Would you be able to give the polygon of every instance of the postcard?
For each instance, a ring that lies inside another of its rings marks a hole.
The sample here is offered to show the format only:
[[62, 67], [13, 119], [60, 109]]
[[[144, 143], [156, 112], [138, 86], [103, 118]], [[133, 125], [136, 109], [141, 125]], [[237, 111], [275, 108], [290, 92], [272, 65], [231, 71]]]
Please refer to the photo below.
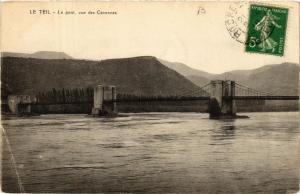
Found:
[[299, 3], [289, 1], [96, 1], [3, 1], [1, 5], [1, 129], [2, 133], [1, 172], [1, 191], [7, 193], [203, 193], [297, 193], [299, 189], [299, 142], [300, 138], [299, 117], [299, 9]]

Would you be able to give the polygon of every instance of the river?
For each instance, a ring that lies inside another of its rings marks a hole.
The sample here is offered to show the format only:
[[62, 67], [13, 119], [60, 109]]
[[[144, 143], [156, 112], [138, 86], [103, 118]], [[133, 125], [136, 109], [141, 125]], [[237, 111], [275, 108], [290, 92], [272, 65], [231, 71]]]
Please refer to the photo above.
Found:
[[189, 193], [193, 192], [202, 193], [279, 193], [294, 192], [299, 189], [299, 172], [300, 168], [299, 145], [299, 112], [281, 112], [279, 113], [245, 113], [250, 119], [222, 120], [208, 120], [208, 114], [194, 113], [161, 113], [127, 114], [123, 117], [113, 118], [95, 118], [84, 115], [45, 115], [21, 118], [13, 117], [5, 118], [2, 122], [6, 134], [2, 141], [3, 148], [2, 169], [2, 189], [7, 192], [18, 192], [16, 170], [19, 176], [19, 183], [23, 188], [25, 192], [164, 192]]

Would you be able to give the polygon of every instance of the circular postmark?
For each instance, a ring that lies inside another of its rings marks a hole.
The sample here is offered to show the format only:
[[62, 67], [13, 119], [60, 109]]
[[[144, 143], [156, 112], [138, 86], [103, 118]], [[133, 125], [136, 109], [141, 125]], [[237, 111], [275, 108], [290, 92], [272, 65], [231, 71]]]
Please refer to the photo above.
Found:
[[246, 43], [247, 35], [248, 17], [247, 13], [248, 13], [249, 2], [232, 2], [234, 3], [230, 3], [228, 9], [225, 14], [225, 25], [227, 30], [232, 38], [238, 42], [244, 44]]
[[[254, 44], [259, 44], [267, 39], [272, 33], [274, 29], [274, 26], [271, 27], [270, 33], [268, 33], [268, 36], [263, 36], [255, 40], [247, 37], [248, 28], [256, 28], [253, 26], [248, 26], [248, 19], [249, 15], [250, 3], [245, 1], [246, 2], [234, 2], [230, 4], [225, 14], [225, 25], [228, 32], [232, 39], [233, 39], [240, 43], [249, 45], [250, 46]], [[258, 20], [257, 23], [259, 22]]]

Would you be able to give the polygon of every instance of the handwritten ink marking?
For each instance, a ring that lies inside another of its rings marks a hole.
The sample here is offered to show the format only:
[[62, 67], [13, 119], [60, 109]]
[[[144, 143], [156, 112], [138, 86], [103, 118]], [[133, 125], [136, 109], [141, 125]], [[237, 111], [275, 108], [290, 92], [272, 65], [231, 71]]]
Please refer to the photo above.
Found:
[[201, 15], [206, 13], [206, 12], [205, 8], [204, 8], [200, 6], [199, 7], [197, 13], [197, 15]]

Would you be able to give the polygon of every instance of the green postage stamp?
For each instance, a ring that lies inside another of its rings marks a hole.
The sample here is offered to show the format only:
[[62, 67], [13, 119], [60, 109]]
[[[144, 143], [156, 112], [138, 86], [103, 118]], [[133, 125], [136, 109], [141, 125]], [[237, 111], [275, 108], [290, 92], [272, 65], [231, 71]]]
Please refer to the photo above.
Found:
[[246, 52], [250, 52], [270, 54], [279, 56], [283, 56], [284, 50], [286, 32], [288, 13], [288, 9], [284, 8], [275, 7], [262, 5], [251, 4], [250, 9], [247, 33], [246, 48], [245, 47]]

